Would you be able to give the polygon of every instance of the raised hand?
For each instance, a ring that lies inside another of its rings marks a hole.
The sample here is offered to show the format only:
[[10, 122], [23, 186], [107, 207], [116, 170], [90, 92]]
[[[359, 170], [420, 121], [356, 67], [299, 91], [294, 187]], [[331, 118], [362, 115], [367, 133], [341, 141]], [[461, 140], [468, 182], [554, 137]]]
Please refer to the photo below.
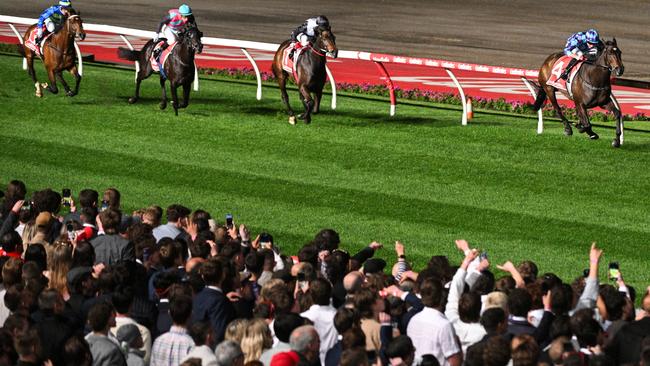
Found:
[[373, 242], [369, 244], [369, 247], [375, 251], [383, 247], [383, 244], [379, 243], [380, 242], [373, 241]]
[[459, 239], [455, 241], [455, 243], [457, 247], [460, 251], [464, 252], [467, 250], [469, 250], [469, 245], [467, 241], [463, 239]]
[[404, 246], [400, 241], [396, 241], [395, 244], [395, 250], [398, 257], [402, 256], [405, 254], [405, 250]]

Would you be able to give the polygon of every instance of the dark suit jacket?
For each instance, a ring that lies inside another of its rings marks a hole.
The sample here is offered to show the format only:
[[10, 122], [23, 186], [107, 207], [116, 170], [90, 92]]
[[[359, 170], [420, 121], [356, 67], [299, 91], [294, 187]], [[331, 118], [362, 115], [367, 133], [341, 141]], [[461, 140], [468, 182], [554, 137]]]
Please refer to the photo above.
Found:
[[230, 321], [234, 319], [235, 315], [234, 308], [226, 296], [222, 292], [206, 287], [195, 296], [193, 304], [192, 321], [195, 322], [199, 321], [206, 322], [212, 325], [215, 338], [214, 339], [217, 343], [223, 341], [226, 328]]
[[650, 336], [650, 317], [646, 317], [636, 321], [635, 321], [624, 326], [617, 332], [609, 346], [605, 348], [605, 353], [614, 359], [616, 364], [638, 364], [640, 358], [641, 346], [643, 339]]
[[96, 263], [103, 263], [107, 265], [112, 265], [122, 261], [135, 261], [135, 252], [133, 243], [116, 234], [110, 234], [108, 235], [101, 235], [92, 240], [91, 243], [94, 248], [96, 257]]
[[550, 311], [545, 311], [538, 327], [537, 328], [530, 324], [527, 320], [521, 321], [517, 321], [510, 319], [508, 322], [508, 326], [507, 333], [511, 334], [513, 337], [522, 334], [528, 334], [534, 337], [539, 344], [544, 346], [548, 344], [549, 338], [550, 326], [554, 319], [554, 315]]

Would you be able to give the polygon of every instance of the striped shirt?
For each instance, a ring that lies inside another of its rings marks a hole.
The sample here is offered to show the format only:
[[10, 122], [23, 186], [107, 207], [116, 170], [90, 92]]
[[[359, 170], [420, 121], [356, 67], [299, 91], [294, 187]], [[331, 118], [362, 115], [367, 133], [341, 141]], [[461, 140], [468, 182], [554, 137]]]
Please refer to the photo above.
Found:
[[175, 325], [174, 324], [168, 332], [163, 334], [156, 339], [153, 345], [150, 366], [178, 366], [195, 344], [191, 337], [189, 336], [186, 328]]

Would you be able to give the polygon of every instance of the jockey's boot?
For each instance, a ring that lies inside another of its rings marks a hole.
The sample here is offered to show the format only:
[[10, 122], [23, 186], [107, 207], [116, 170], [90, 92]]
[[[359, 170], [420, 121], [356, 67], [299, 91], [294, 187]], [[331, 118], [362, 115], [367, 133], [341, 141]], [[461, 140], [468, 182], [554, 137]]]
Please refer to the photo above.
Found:
[[564, 71], [560, 76], [559, 78], [562, 79], [567, 80], [568, 77], [572, 68], [575, 66], [578, 61], [577, 59], [573, 58], [572, 58]]

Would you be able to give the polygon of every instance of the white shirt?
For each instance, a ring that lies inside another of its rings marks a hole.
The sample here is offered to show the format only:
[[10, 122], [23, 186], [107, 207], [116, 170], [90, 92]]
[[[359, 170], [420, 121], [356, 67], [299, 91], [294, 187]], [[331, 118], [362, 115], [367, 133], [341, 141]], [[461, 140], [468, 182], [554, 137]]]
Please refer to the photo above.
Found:
[[467, 273], [463, 268], [459, 268], [451, 281], [445, 313], [446, 318], [452, 323], [454, 330], [460, 341], [463, 354], [465, 354], [469, 346], [482, 340], [482, 339], [486, 334], [484, 327], [478, 323], [469, 323], [463, 322], [460, 318], [458, 307], [459, 300], [464, 288]]
[[134, 324], [138, 329], [142, 338], [143, 342], [143, 347], [139, 349], [145, 353], [143, 359], [148, 366], [151, 357], [152, 339], [150, 331], [144, 326], [138, 323], [133, 319], [129, 317], [118, 316], [115, 318], [116, 326], [110, 329], [110, 334], [117, 334], [117, 330], [122, 326], [128, 324]]
[[407, 334], [411, 339], [415, 348], [415, 355], [416, 359], [420, 359], [422, 355], [429, 354], [434, 355], [441, 366], [449, 366], [448, 358], [461, 351], [456, 342], [454, 328], [441, 311], [426, 306], [422, 311], [415, 315], [410, 321], [407, 328]]
[[192, 348], [192, 349], [183, 360], [182, 362], [184, 362], [191, 358], [197, 358], [201, 359], [201, 366], [218, 366], [217, 359], [215, 354], [210, 347], [206, 345], [201, 346], [196, 346]]
[[334, 317], [336, 313], [336, 309], [330, 305], [323, 306], [321, 305], [312, 305], [308, 310], [300, 314], [303, 317], [307, 318], [313, 322], [320, 339], [320, 355], [321, 365], [325, 365], [325, 358], [327, 351], [335, 345], [338, 337], [338, 333], [334, 327]]

